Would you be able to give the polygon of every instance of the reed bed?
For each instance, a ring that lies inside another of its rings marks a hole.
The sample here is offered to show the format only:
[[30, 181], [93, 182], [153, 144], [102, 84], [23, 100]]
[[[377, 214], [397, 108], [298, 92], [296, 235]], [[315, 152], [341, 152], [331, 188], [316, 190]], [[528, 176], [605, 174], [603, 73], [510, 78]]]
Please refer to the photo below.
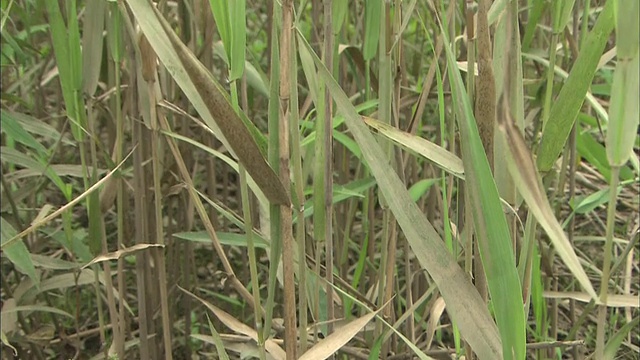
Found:
[[1, 352], [5, 359], [519, 359], [637, 359], [640, 353], [639, 246], [639, 2], [635, 0], [330, 1], [118, 0], [2, 0], [1, 256]]

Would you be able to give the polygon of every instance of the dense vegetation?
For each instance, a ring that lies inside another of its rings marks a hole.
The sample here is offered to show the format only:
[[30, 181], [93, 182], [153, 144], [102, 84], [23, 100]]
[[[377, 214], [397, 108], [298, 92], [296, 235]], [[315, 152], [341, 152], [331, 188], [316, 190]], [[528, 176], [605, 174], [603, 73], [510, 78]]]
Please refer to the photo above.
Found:
[[639, 253], [639, 4], [637, 0], [320, 1], [128, 0], [2, 0], [1, 285], [2, 359], [202, 359], [206, 358], [315, 359], [501, 359], [637, 359], [640, 353]]

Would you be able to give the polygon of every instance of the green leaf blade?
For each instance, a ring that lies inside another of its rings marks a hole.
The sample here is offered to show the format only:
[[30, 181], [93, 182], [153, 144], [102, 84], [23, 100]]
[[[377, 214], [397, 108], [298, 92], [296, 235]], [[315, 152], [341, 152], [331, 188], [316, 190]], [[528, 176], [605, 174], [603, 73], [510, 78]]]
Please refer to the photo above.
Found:
[[[3, 248], [2, 250], [7, 257], [16, 267], [19, 271], [27, 275], [33, 282], [37, 286], [39, 286], [39, 278], [36, 273], [34, 264], [33, 263], [29, 252], [26, 246], [22, 240], [19, 240], [10, 245]], [[0, 229], [1, 239], [0, 243], [3, 245], [9, 240], [16, 236], [17, 232], [10, 223], [3, 218], [0, 218]]]
[[569, 77], [560, 92], [551, 109], [549, 120], [544, 128], [537, 160], [537, 165], [540, 171], [545, 172], [550, 169], [565, 145], [572, 127], [583, 103], [589, 87], [593, 79], [600, 57], [614, 27], [613, 14], [613, 1], [607, 2], [594, 27], [585, 40], [585, 44], [574, 64]]

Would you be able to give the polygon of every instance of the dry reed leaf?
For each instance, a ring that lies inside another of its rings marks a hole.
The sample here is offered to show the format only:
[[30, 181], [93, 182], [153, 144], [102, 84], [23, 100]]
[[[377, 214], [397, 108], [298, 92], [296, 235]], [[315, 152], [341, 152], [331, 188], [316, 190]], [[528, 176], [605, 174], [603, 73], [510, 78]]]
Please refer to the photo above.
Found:
[[354, 320], [347, 324], [337, 329], [327, 337], [316, 344], [299, 358], [299, 360], [316, 360], [325, 359], [335, 353], [350, 340], [370, 321], [375, 317], [382, 308], [374, 312], [372, 312]]
[[434, 303], [429, 313], [429, 319], [427, 325], [427, 330], [426, 332], [427, 336], [426, 349], [430, 348], [440, 319], [446, 307], [446, 303], [442, 297], [438, 297]]
[[130, 255], [136, 252], [149, 248], [155, 248], [157, 247], [164, 248], [164, 244], [137, 244], [130, 247], [105, 254], [96, 257], [80, 269], [84, 269], [94, 264], [101, 262], [112, 260], [116, 260], [124, 256]]
[[[625, 307], [640, 308], [640, 298], [638, 295], [634, 295], [608, 294], [606, 306], [611, 307]], [[589, 303], [592, 299], [589, 294], [581, 292], [570, 292], [550, 291], [546, 291], [542, 294], [544, 298], [555, 299], [573, 299], [585, 303]]]
[[[229, 314], [203, 299], [183, 288], [178, 286], [178, 288], [188, 295], [199, 301], [203, 304], [216, 315], [216, 317], [230, 329], [238, 333], [248, 336], [257, 342], [258, 338], [257, 332], [252, 328], [241, 322]], [[287, 357], [285, 351], [275, 342], [271, 339], [265, 340], [265, 348], [276, 360], [283, 360]]]
[[598, 297], [573, 248], [552, 210], [548, 200], [531, 154], [521, 133], [514, 124], [506, 100], [502, 98], [501, 114], [498, 118], [498, 125], [499, 133], [503, 135], [507, 146], [507, 156], [509, 170], [515, 181], [517, 188], [532, 212], [549, 236], [558, 254], [584, 289], [596, 300]]
[[406, 149], [416, 153], [431, 161], [445, 171], [463, 180], [464, 180], [464, 167], [461, 159], [457, 156], [438, 145], [420, 137], [407, 133], [396, 128], [383, 123], [377, 120], [366, 116], [361, 116], [365, 123], [373, 130]]

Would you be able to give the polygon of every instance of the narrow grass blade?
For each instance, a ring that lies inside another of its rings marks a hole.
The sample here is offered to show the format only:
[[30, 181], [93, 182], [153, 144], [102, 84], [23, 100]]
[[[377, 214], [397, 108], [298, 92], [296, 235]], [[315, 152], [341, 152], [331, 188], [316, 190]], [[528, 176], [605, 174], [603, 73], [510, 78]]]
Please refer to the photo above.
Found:
[[463, 180], [464, 180], [464, 167], [461, 159], [454, 154], [448, 151], [440, 146], [420, 137], [407, 133], [369, 117], [363, 116], [362, 118], [367, 125], [375, 132], [384, 136], [405, 149], [418, 154], [431, 161], [436, 165], [445, 171]]
[[24, 311], [27, 312], [44, 312], [56, 314], [67, 317], [67, 318], [74, 319], [74, 316], [63, 310], [54, 307], [39, 305], [24, 305], [22, 306], [18, 306], [10, 308], [5, 310], [4, 306], [1, 313], [3, 317], [4, 316], [16, 312]]
[[65, 103], [67, 106], [67, 113], [71, 116], [75, 115], [73, 88], [72, 83], [69, 81], [72, 77], [71, 55], [69, 49], [69, 43], [64, 39], [67, 39], [67, 29], [59, 7], [59, 3], [54, 1], [44, 1], [48, 14], [53, 43], [53, 47], [56, 58], [62, 92]]
[[[236, 332], [250, 337], [256, 341], [259, 339], [256, 331], [238, 320], [229, 314], [207, 301], [180, 287], [177, 287], [186, 294], [200, 302], [213, 312], [219, 320], [232, 330]], [[280, 346], [276, 344], [273, 340], [270, 339], [265, 342], [265, 349], [276, 359], [285, 359], [286, 355]]]
[[[193, 139], [176, 133], [172, 131], [162, 131], [162, 133], [178, 140], [183, 141], [191, 145], [203, 150], [209, 154], [221, 160], [237, 172], [239, 171], [238, 163], [232, 159], [228, 156], [201, 143]], [[253, 178], [248, 178], [248, 185], [262, 204], [267, 204], [267, 199], [263, 192]]]
[[246, 0], [235, 0], [229, 2], [229, 27], [231, 31], [230, 48], [230, 72], [229, 76], [230, 82], [241, 78], [244, 71], [246, 43]]
[[229, 68], [229, 80], [232, 81], [239, 79], [243, 74], [245, 62], [246, 34], [246, 1], [242, 0], [230, 1], [210, 0], [211, 9], [224, 47], [223, 56]]
[[[495, 72], [497, 99], [503, 92], [509, 92], [510, 105], [516, 116], [516, 122], [520, 129], [524, 129], [524, 98], [522, 62], [520, 36], [518, 24], [518, 2], [511, 2], [504, 15], [496, 25], [493, 47], [493, 64]], [[494, 150], [494, 176], [501, 198], [513, 206], [519, 206], [522, 200], [518, 195], [513, 179], [508, 172], [505, 156], [505, 145], [500, 136], [496, 136]]]
[[[70, 145], [74, 146], [75, 144], [69, 137], [62, 134], [53, 126], [31, 116], [23, 113], [2, 109], [0, 113], [0, 119], [5, 120], [5, 116], [9, 116], [15, 119], [19, 126], [29, 133], [40, 138], [42, 142], [47, 141], [60, 142], [65, 145]], [[5, 132], [5, 124], [3, 120], [0, 131]]]
[[536, 30], [538, 30], [538, 25], [543, 13], [546, 6], [546, 2], [542, 1], [537, 1], [533, 3], [528, 12], [528, 21], [524, 30], [524, 36], [522, 40], [522, 47], [523, 51], [528, 51], [535, 34]]
[[[598, 139], [601, 135], [597, 134], [593, 134], [588, 131], [582, 131], [577, 134], [576, 140], [576, 147], [581, 157], [596, 168], [599, 173], [603, 176], [607, 183], [610, 183], [612, 170], [607, 155], [607, 151], [605, 147]], [[629, 166], [622, 166], [620, 169], [620, 176], [622, 181], [628, 181], [634, 179], [635, 177], [634, 173]]]
[[[377, 319], [391, 330], [387, 334], [378, 338], [372, 348], [369, 355], [369, 359], [378, 359], [382, 343], [388, 340], [392, 333], [395, 333], [414, 353], [420, 360], [435, 360], [428, 356], [415, 344], [401, 332], [397, 330], [398, 325], [404, 321], [401, 317], [394, 325], [390, 324], [380, 315], [376, 314]], [[353, 297], [342, 289], [334, 285], [330, 285], [340, 294], [347, 299], [370, 311], [372, 310], [368, 305]], [[415, 311], [418, 306], [426, 301], [426, 300], [431, 294], [434, 287], [430, 287], [430, 289], [422, 295], [420, 299], [414, 303], [411, 309], [407, 309], [407, 311]]]
[[[35, 287], [32, 282], [28, 280], [21, 284], [14, 292], [14, 297], [18, 304], [32, 302], [35, 296], [53, 290], [59, 290], [86, 285], [93, 284], [96, 278], [93, 270], [89, 269], [84, 269], [77, 273], [71, 272], [56, 275], [41, 281], [39, 287]], [[132, 316], [133, 312], [127, 301], [120, 296], [116, 289], [113, 289], [113, 294], [125, 307]], [[98, 277], [101, 284], [106, 287], [107, 283], [103, 273], [99, 273]]]
[[136, 252], [155, 247], [159, 248], [163, 248], [166, 246], [163, 244], [137, 244], [130, 247], [101, 255], [98, 256], [82, 267], [82, 269], [89, 267], [94, 264], [106, 261], [117, 260], [125, 256], [129, 256], [135, 254]]
[[28, 250], [26, 246], [22, 241], [16, 242], [10, 246], [5, 246], [5, 242], [14, 237], [17, 233], [13, 226], [3, 218], [0, 218], [0, 224], [1, 238], [0, 243], [4, 246], [2, 250], [11, 263], [13, 263], [20, 272], [25, 274], [39, 287], [39, 278], [37, 274]]
[[7, 337], [5, 332], [1, 330], [0, 335], [0, 339], [3, 345], [7, 346], [8, 348], [12, 349], [14, 356], [16, 356], [18, 355], [17, 350], [15, 347], [10, 344]]
[[[244, 234], [240, 234], [224, 232], [215, 232], [222, 245], [237, 247], [247, 247], [247, 236]], [[173, 236], [177, 238], [207, 245], [211, 244], [211, 239], [206, 231], [195, 231], [193, 232], [186, 232], [174, 233]], [[253, 237], [254, 244], [256, 248], [261, 248], [266, 249], [269, 247], [269, 243], [260, 235], [254, 232]]]
[[67, 186], [57, 173], [48, 165], [41, 160], [39, 161], [24, 153], [12, 148], [6, 147], [0, 147], [0, 153], [3, 163], [8, 163], [21, 166], [31, 171], [45, 176], [50, 180], [64, 193]]
[[433, 185], [439, 182], [439, 179], [422, 179], [417, 182], [410, 187], [408, 191], [413, 201], [418, 201], [418, 199], [426, 194]]
[[375, 56], [378, 46], [378, 42], [380, 34], [380, 13], [382, 9], [382, 0], [370, 0], [365, 3], [365, 34], [363, 48], [363, 56], [365, 61], [370, 61]]
[[578, 57], [572, 68], [570, 75], [560, 92], [551, 109], [549, 120], [544, 129], [538, 153], [537, 164], [540, 171], [544, 172], [550, 169], [565, 145], [572, 127], [583, 103], [588, 89], [593, 79], [600, 57], [612, 31], [614, 26], [613, 11], [614, 1], [608, 1], [605, 6], [594, 27], [586, 39]]
[[82, 56], [83, 92], [89, 95], [93, 95], [97, 87], [100, 73], [103, 56], [103, 44], [104, 34], [103, 36], [105, 14], [107, 7], [107, 2], [103, 1], [91, 1], [86, 3], [84, 24], [83, 22]]
[[[67, 80], [71, 81], [74, 92], [82, 90], [82, 81], [84, 74], [82, 71], [82, 58], [79, 26], [77, 14], [77, 0], [70, 0], [65, 2], [67, 13], [67, 17], [66, 17], [68, 29], [65, 38], [68, 43], [68, 47], [70, 64], [70, 78]], [[77, 106], [76, 111], [83, 111], [84, 109]], [[77, 113], [73, 113], [74, 116]]]
[[433, 227], [411, 199], [408, 192], [395, 172], [390, 167], [380, 146], [361, 119], [346, 95], [327, 70], [301, 34], [299, 32], [298, 37], [300, 48], [304, 48], [313, 59], [319, 71], [319, 76], [325, 83], [336, 103], [338, 109], [344, 116], [345, 122], [363, 151], [364, 158], [405, 235], [421, 266], [427, 270], [438, 286], [447, 304], [449, 314], [459, 326], [462, 334], [481, 359], [502, 359], [502, 348], [497, 329], [477, 291], [472, 285], [465, 273], [456, 263]]
[[[625, 307], [640, 308], [640, 298], [636, 295], [622, 295], [624, 294], [613, 295], [609, 294], [607, 301], [607, 306], [612, 308], [617, 307]], [[544, 298], [553, 299], [572, 299], [587, 304], [594, 298], [590, 295], [582, 292], [568, 292], [546, 291], [542, 294]]]
[[33, 224], [26, 229], [1, 244], [0, 250], [3, 250], [10, 245], [39, 228], [48, 223], [53, 219], [70, 209], [81, 201], [86, 197], [101, 187], [113, 174], [117, 172], [122, 165], [128, 158], [135, 149], [135, 147], [122, 162], [100, 180], [98, 181], [83, 193], [38, 222]]
[[209, 0], [210, 5], [211, 9], [216, 25], [217, 32], [219, 33], [226, 51], [228, 55], [231, 50], [231, 38], [232, 40], [231, 29], [229, 11], [229, 1], [225, 0]]
[[48, 270], [60, 270], [64, 271], [68, 270], [79, 269], [82, 264], [78, 262], [73, 262], [64, 260], [57, 258], [42, 255], [34, 254], [30, 254], [34, 266], [42, 268]]
[[548, 234], [558, 254], [588, 294], [597, 299], [597, 295], [572, 246], [555, 216], [546, 196], [544, 189], [530, 152], [525, 143], [523, 136], [513, 124], [505, 104], [500, 118], [499, 129], [507, 145], [507, 163], [511, 174], [520, 193], [538, 221]]
[[607, 157], [611, 166], [619, 167], [624, 165], [633, 154], [634, 143], [637, 137], [638, 119], [640, 108], [638, 96], [640, 70], [639, 37], [639, 23], [638, 18], [639, 2], [635, 0], [620, 0], [618, 6], [616, 29], [616, 39], [618, 51], [618, 61], [616, 66], [612, 88], [610, 108], [609, 109], [610, 119], [606, 136], [606, 147]]
[[342, 28], [345, 19], [349, 9], [349, 1], [333, 1], [332, 8], [332, 14], [333, 18], [332, 25], [332, 32], [335, 36], [339, 33]]
[[[596, 97], [592, 93], [591, 91], [587, 91], [585, 96], [585, 100], [588, 105], [591, 106], [594, 111], [599, 117], [605, 123], [608, 123], [609, 119], [608, 113]], [[533, 60], [547, 67], [551, 66], [550, 65], [549, 60], [533, 54], [527, 53], [522, 53], [522, 57], [528, 59]], [[559, 66], [555, 66], [554, 69], [555, 76], [558, 76], [565, 80], [569, 78], [570, 74], [568, 73]], [[606, 127], [606, 124], [602, 125]]]
[[[465, 168], [466, 185], [470, 195], [475, 231], [478, 238], [478, 245], [482, 262], [486, 275], [497, 324], [500, 331], [505, 359], [524, 359], [526, 355], [526, 332], [520, 280], [517, 272], [509, 228], [502, 208], [500, 199], [483, 146], [473, 112], [452, 51], [449, 46], [445, 46], [451, 87], [458, 100], [456, 109], [458, 116], [462, 147], [463, 160]], [[445, 31], [441, 24], [441, 29], [446, 42], [448, 42]]]
[[489, 25], [491, 25], [496, 22], [499, 18], [499, 17], [503, 15], [506, 5], [509, 0], [498, 0], [494, 1], [488, 12], [488, 19]]
[[640, 322], [640, 317], [636, 317], [630, 322], [626, 324], [615, 333], [615, 335], [610, 338], [604, 349], [604, 355], [603, 360], [612, 360], [617, 358], [616, 355], [622, 343], [627, 337], [630, 332], [638, 329], [638, 325]]
[[229, 357], [225, 350], [225, 348], [221, 338], [219, 334], [216, 330], [211, 321], [208, 314], [207, 315], [207, 320], [210, 331], [219, 356], [221, 360], [229, 360]]
[[361, 317], [356, 319], [345, 325], [337, 329], [327, 337], [320, 341], [299, 357], [299, 360], [309, 360], [326, 359], [337, 351], [348, 342], [368, 323], [376, 316], [381, 309], [374, 312], [371, 312]]
[[31, 135], [19, 122], [12, 112], [2, 109], [0, 113], [0, 131], [6, 134], [6, 136], [36, 151], [40, 157], [44, 156], [47, 152], [46, 148]]

